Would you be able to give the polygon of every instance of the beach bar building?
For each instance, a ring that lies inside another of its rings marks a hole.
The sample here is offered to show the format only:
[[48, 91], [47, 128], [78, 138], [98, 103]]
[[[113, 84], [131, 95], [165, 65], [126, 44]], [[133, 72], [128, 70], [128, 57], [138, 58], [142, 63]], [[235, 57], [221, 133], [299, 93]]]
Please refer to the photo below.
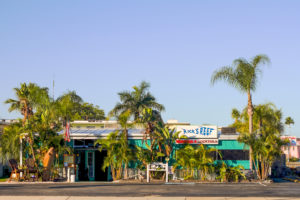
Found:
[[[103, 162], [107, 152], [104, 149], [101, 153], [96, 145], [94, 147], [94, 142], [100, 138], [105, 139], [110, 133], [120, 129], [120, 127], [116, 121], [97, 121], [93, 122], [85, 121], [74, 121], [71, 126], [70, 133], [70, 140], [69, 144], [73, 149], [74, 154], [65, 156], [64, 161], [65, 166], [72, 167], [77, 181], [108, 181], [112, 180], [109, 167], [104, 172], [102, 169]], [[192, 125], [188, 123], [181, 123], [175, 120], [169, 120], [166, 125], [181, 132], [180, 135], [186, 137], [182, 137], [176, 141], [175, 149], [169, 162], [170, 166], [175, 160], [175, 151], [185, 144], [198, 145], [203, 144], [210, 148], [217, 148], [222, 155], [222, 159], [227, 165], [234, 166], [240, 165], [244, 167], [246, 171], [249, 167], [249, 149], [245, 144], [237, 142], [238, 134], [233, 128], [218, 128], [217, 126], [205, 125]], [[144, 146], [143, 140], [144, 134], [144, 129], [136, 127], [128, 130], [129, 145]], [[64, 134], [62, 130], [59, 134]], [[217, 155], [216, 159], [221, 159]], [[134, 171], [137, 169], [128, 169]]]

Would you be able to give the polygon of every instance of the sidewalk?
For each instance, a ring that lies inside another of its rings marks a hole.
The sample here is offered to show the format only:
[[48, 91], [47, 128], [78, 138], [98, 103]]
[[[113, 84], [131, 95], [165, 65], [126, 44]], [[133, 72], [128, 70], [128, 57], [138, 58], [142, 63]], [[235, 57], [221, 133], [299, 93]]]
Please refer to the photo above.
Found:
[[240, 200], [238, 199], [245, 200], [278, 200], [287, 199], [294, 200], [298, 199], [300, 200], [300, 198], [296, 198], [288, 197], [287, 198], [281, 197], [161, 197], [155, 196], [135, 197], [89, 197], [61, 196], [0, 196], [0, 200]]

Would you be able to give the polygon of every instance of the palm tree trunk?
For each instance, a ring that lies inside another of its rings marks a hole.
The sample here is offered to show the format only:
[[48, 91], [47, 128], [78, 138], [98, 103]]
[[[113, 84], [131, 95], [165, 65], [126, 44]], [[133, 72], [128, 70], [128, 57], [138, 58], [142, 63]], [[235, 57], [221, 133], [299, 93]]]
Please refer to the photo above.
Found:
[[33, 142], [31, 138], [29, 138], [29, 144], [31, 149], [34, 162], [35, 163], [36, 162], [35, 155], [33, 147]]
[[126, 126], [124, 129], [126, 140], [128, 143], [128, 131]]
[[124, 169], [124, 179], [127, 179], [128, 178], [127, 173], [128, 175], [128, 171], [127, 164], [125, 164]]
[[[249, 89], [248, 94], [248, 109], [249, 125], [249, 134], [252, 134], [253, 132], [253, 107], [251, 93]], [[252, 149], [250, 145], [249, 153], [250, 157], [249, 155], [250, 170], [252, 170], [252, 159], [251, 154], [252, 156]]]

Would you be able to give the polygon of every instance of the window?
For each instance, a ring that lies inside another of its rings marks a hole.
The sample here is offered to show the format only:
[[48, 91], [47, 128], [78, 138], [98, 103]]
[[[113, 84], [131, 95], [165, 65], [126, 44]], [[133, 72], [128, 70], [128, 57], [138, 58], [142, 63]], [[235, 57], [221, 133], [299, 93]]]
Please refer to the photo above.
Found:
[[249, 151], [247, 150], [221, 150], [219, 151], [221, 155], [223, 160], [249, 160]]
[[94, 147], [94, 140], [74, 140], [74, 147]]

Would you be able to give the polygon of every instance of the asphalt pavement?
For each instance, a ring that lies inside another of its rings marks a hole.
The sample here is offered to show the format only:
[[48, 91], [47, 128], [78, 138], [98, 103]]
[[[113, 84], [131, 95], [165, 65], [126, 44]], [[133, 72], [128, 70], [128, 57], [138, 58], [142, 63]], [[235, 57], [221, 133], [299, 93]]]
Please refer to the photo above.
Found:
[[261, 184], [255, 183], [223, 184], [219, 183], [207, 184], [196, 183], [182, 184], [163, 184], [165, 183], [147, 184], [133, 183], [129, 184], [115, 183], [87, 182], [81, 182], [77, 183], [32, 183], [34, 184], [26, 183], [0, 183], [0, 196], [51, 196], [96, 197], [146, 197], [150, 196], [163, 197], [289, 197], [300, 198], [300, 183], [287, 182], [283, 183]]

